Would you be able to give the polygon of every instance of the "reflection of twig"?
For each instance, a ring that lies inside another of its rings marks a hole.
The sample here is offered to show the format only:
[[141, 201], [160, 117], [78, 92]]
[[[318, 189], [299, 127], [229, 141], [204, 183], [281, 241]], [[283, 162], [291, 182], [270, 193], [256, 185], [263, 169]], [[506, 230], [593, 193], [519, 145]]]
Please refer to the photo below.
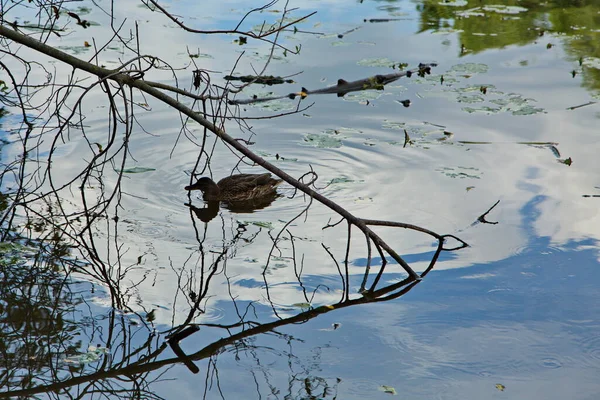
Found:
[[[273, 34], [277, 35], [282, 31], [289, 27], [297, 24], [317, 13], [316, 12], [312, 12], [302, 17], [293, 20], [284, 24], [284, 18], [282, 18], [279, 26], [274, 29], [269, 29], [263, 32], [262, 29], [258, 34], [251, 31], [240, 31], [239, 28], [249, 14], [263, 10], [272, 6], [277, 1], [272, 1], [264, 6], [252, 9], [238, 22], [237, 26], [232, 29], [226, 30], [202, 30], [190, 28], [169, 12], [156, 1], [154, 0], [145, 0], [157, 9], [183, 29], [191, 33], [206, 34], [234, 34], [241, 35], [267, 42], [277, 46], [290, 52], [295, 53], [294, 51], [276, 43], [276, 40], [266, 39]], [[288, 12], [287, 8], [283, 15], [284, 15]]]
[[492, 225], [498, 224], [498, 221], [494, 222], [487, 221], [485, 218], [487, 214], [488, 214], [499, 204], [500, 200], [498, 200], [495, 204], [491, 206], [488, 210], [477, 218], [477, 222], [481, 223], [494, 224]]
[[197, 374], [199, 371], [199, 369], [192, 361], [182, 350], [179, 345], [179, 342], [195, 332], [199, 331], [199, 327], [195, 325], [192, 325], [170, 337], [168, 340], [168, 342], [171, 347], [173, 351], [192, 373]]
[[[205, 114], [200, 114], [185, 104], [150, 85], [142, 79], [136, 79], [126, 72], [117, 72], [87, 63], [38, 41], [9, 29], [4, 26], [0, 25], [0, 33], [15, 41], [47, 54], [52, 54], [55, 58], [95, 75], [118, 82], [122, 87], [127, 86], [138, 89], [144, 93], [152, 96], [184, 114], [215, 134], [218, 138], [232, 148], [238, 153], [260, 166], [277, 175], [282, 179], [304, 193], [312, 199], [316, 200], [348, 220], [353, 225], [363, 232], [369, 247], [371, 241], [394, 259], [409, 275], [414, 281], [422, 278], [400, 257], [400, 255], [368, 227], [366, 223], [335, 202], [319, 193], [309, 186], [299, 181], [255, 153], [227, 134], [223, 127], [226, 116], [222, 114], [218, 120], [206, 118]], [[219, 107], [217, 113], [222, 111]], [[219, 102], [218, 107], [223, 105]]]
[[588, 102], [580, 105], [568, 107], [565, 109], [569, 110], [573, 110], [587, 106], [592, 105], [597, 103], [593, 101], [590, 101]]
[[[280, 238], [283, 233], [292, 223], [303, 215], [308, 215], [308, 211], [312, 203], [313, 199], [311, 197], [308, 204], [295, 216], [286, 223], [279, 231], [275, 238], [271, 237], [273, 244], [271, 248], [267, 257], [267, 261], [263, 269], [262, 275], [265, 282], [265, 286], [266, 294], [267, 298], [270, 299], [270, 294], [268, 282], [266, 280], [266, 274], [270, 264], [273, 252], [277, 247]], [[271, 303], [274, 314], [278, 316], [277, 310], [272, 302]], [[293, 249], [295, 253], [295, 248], [293, 248]], [[294, 263], [295, 261], [295, 255], [294, 257]]]
[[404, 148], [409, 144], [411, 143], [410, 137], [406, 129], [404, 129], [405, 137], [404, 145], [403, 146]]

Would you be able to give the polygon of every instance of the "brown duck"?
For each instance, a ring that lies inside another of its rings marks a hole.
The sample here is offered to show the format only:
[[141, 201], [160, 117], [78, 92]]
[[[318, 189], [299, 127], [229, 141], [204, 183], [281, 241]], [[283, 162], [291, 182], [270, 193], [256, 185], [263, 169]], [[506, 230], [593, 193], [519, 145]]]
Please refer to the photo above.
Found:
[[241, 202], [259, 199], [265, 197], [272, 197], [277, 195], [276, 188], [283, 181], [280, 179], [274, 179], [270, 173], [262, 174], [243, 174], [233, 175], [222, 179], [216, 183], [211, 179], [207, 177], [202, 177], [195, 183], [185, 187], [185, 190], [201, 190], [203, 193], [203, 200], [208, 201]]

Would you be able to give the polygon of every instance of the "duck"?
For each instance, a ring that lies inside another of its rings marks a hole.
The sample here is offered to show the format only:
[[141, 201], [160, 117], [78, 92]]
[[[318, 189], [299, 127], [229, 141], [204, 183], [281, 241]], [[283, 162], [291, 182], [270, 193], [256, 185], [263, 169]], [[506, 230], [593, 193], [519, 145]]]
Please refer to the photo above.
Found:
[[222, 179], [215, 183], [210, 177], [202, 177], [195, 183], [184, 188], [189, 191], [194, 190], [201, 190], [203, 193], [203, 199], [208, 202], [214, 201], [233, 202], [241, 202], [250, 201], [267, 197], [272, 197], [277, 196], [276, 187], [283, 182], [281, 179], [276, 179], [269, 173], [261, 174], [242, 174], [232, 175]]

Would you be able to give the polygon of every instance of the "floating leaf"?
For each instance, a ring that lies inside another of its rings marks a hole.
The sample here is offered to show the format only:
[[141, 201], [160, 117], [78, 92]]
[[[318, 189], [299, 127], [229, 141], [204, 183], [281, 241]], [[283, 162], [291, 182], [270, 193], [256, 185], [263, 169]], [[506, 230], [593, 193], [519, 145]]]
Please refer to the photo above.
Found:
[[485, 101], [484, 98], [478, 95], [461, 95], [457, 97], [457, 101], [460, 103], [480, 103]]
[[385, 129], [396, 129], [398, 130], [403, 129], [406, 127], [406, 123], [402, 122], [396, 122], [385, 120], [382, 124], [382, 128]]
[[344, 177], [339, 177], [331, 179], [329, 183], [330, 185], [333, 184], [338, 184], [349, 183], [354, 182], [354, 180], [350, 178], [343, 176]]
[[58, 49], [74, 55], [79, 55], [85, 53], [89, 50], [89, 48], [85, 46], [57, 46], [56, 48]]
[[496, 13], [505, 14], [517, 14], [519, 13], [528, 11], [528, 9], [523, 7], [516, 6], [494, 5], [486, 5], [481, 8], [485, 11], [491, 11]]
[[215, 58], [211, 55], [206, 53], [196, 53], [194, 54], [189, 54], [189, 57], [192, 58], [198, 58], [211, 59]]
[[366, 104], [373, 100], [380, 98], [382, 94], [382, 90], [365, 90], [353, 93], [345, 95], [343, 98], [345, 101], [356, 102], [363, 104]]
[[256, 226], [263, 228], [269, 229], [273, 229], [273, 226], [271, 222], [261, 221], [246, 221], [243, 223]]
[[451, 68], [449, 72], [460, 73], [472, 74], [481, 73], [487, 73], [489, 68], [486, 64], [478, 63], [466, 63], [460, 64], [455, 65]]
[[77, 356], [66, 357], [63, 361], [68, 364], [77, 364], [82, 365], [94, 362], [99, 360], [102, 355], [108, 353], [108, 348], [102, 347], [89, 346], [87, 353], [82, 354]]
[[473, 179], [480, 179], [482, 174], [477, 168], [471, 167], [459, 167], [455, 168], [449, 167], [443, 167], [435, 170], [442, 173], [448, 177], [453, 178], [457, 178], [462, 179], [466, 178]]
[[344, 41], [334, 41], [336, 42], [331, 42], [331, 46], [337, 47], [344, 46], [348, 46], [352, 45], [352, 43]]
[[439, 5], [448, 6], [459, 7], [463, 7], [468, 5], [468, 1], [464, 0], [445, 0], [441, 2], [438, 2]]
[[476, 17], [482, 17], [486, 15], [480, 7], [476, 7], [476, 8], [466, 10], [456, 13], [456, 15], [463, 18]]
[[379, 390], [392, 395], [397, 395], [397, 393], [394, 387], [386, 385], [381, 385], [379, 388]]
[[387, 58], [371, 58], [369, 59], [364, 59], [357, 61], [357, 65], [363, 66], [376, 67], [391, 67], [398, 63]]
[[331, 129], [326, 129], [322, 132], [329, 134], [334, 134], [336, 135], [344, 133], [349, 134], [358, 134], [362, 133], [362, 131], [358, 129], [354, 128], [340, 127], [339, 128]]
[[465, 107], [461, 109], [464, 111], [470, 113], [477, 113], [494, 114], [498, 113], [502, 110], [499, 108], [493, 108], [488, 106], [484, 106], [484, 107], [479, 108]]
[[156, 170], [155, 168], [141, 167], [134, 167], [130, 168], [127, 168], [122, 171], [124, 173], [128, 173], [132, 174], [137, 173], [142, 173], [154, 171]]
[[304, 138], [304, 142], [308, 145], [315, 147], [322, 148], [338, 148], [342, 146], [341, 139], [331, 136], [333, 135], [321, 134], [307, 134]]
[[591, 68], [600, 69], [600, 58], [596, 57], [585, 57], [587, 58], [580, 59], [580, 65], [586, 66]]
[[560, 159], [557, 161], [566, 165], [571, 166], [572, 164], [572, 160], [570, 156], [569, 158], [564, 159]]

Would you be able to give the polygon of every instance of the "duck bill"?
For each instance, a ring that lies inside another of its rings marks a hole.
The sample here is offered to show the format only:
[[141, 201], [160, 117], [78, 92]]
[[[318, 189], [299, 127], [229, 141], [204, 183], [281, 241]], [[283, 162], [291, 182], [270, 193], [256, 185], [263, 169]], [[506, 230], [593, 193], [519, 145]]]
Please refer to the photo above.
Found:
[[191, 185], [185, 186], [184, 190], [189, 190], [187, 191], [195, 190], [199, 190], [202, 188], [196, 183]]

